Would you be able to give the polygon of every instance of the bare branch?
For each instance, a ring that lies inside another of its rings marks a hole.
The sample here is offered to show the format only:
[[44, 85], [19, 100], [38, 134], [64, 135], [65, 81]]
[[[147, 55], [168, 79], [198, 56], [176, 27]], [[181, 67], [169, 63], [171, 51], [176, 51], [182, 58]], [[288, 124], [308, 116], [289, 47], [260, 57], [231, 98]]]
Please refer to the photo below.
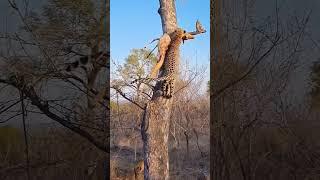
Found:
[[[106, 145], [98, 141], [91, 135], [86, 131], [85, 131], [74, 125], [69, 121], [65, 119], [64, 119], [50, 111], [48, 104], [41, 99], [36, 93], [36, 92], [33, 87], [27, 86], [21, 86], [18, 82], [5, 80], [4, 79], [0, 79], [0, 83], [10, 84], [20, 90], [30, 99], [32, 104], [34, 105], [42, 112], [48, 117], [57, 122], [76, 133], [85, 138], [90, 142], [96, 146], [96, 147], [105, 152], [108, 152], [109, 148], [109, 145]], [[109, 138], [109, 137], [110, 136], [106, 137]]]
[[137, 102], [133, 100], [126, 96], [126, 94], [121, 91], [118, 87], [114, 86], [110, 87], [116, 90], [116, 92], [117, 92], [124, 98], [130, 102], [134, 104], [139, 107], [139, 108], [143, 110], [144, 108]]

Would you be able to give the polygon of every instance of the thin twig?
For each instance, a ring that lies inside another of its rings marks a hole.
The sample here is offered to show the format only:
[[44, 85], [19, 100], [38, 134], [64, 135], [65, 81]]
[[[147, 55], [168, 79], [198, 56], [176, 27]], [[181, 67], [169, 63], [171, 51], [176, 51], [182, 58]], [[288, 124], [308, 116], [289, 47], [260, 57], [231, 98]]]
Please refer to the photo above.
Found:
[[27, 132], [25, 118], [26, 114], [25, 113], [24, 96], [24, 94], [21, 89], [20, 92], [20, 97], [21, 105], [22, 119], [24, 135], [25, 146], [26, 160], [27, 170], [26, 168], [27, 174], [27, 179], [29, 180], [31, 179], [30, 172], [30, 168], [29, 151], [28, 141]]

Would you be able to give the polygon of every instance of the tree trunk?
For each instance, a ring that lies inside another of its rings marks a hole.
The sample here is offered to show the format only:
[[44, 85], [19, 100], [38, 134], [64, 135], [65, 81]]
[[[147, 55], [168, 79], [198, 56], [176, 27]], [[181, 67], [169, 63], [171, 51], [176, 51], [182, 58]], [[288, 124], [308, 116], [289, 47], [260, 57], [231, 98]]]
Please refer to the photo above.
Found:
[[[173, 97], [168, 99], [154, 93], [154, 95], [151, 101], [147, 105], [144, 111], [141, 130], [142, 137], [143, 141], [144, 157], [144, 179], [148, 180], [151, 179], [165, 179], [165, 180], [169, 179], [169, 164], [168, 141], [169, 131], [170, 117], [172, 102]], [[175, 4], [174, 0], [159, 0], [160, 6], [158, 13], [160, 14], [161, 18], [163, 33], [170, 33], [174, 31], [177, 27]], [[156, 92], [161, 87], [157, 84], [154, 92]]]
[[223, 105], [222, 99], [214, 97], [214, 96], [219, 88], [220, 83], [218, 78], [219, 72], [219, 64], [221, 60], [221, 23], [220, 25], [221, 17], [221, 0], [211, 0], [210, 5], [210, 20], [211, 24], [210, 31], [210, 39], [211, 55], [210, 59], [211, 63], [210, 82], [210, 110], [211, 114], [210, 123], [210, 146], [211, 144], [210, 151], [210, 177], [213, 179], [223, 179], [222, 175], [223, 163], [223, 158], [222, 135], [222, 125], [221, 108]]

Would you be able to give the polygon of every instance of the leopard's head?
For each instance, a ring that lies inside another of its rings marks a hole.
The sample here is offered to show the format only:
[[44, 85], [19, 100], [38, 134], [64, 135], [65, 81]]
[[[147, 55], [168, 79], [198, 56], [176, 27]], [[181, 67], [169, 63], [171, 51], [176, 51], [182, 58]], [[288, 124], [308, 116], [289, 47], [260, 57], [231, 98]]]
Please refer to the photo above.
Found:
[[178, 28], [174, 31], [174, 35], [177, 39], [178, 38], [182, 39], [183, 44], [184, 42], [184, 40], [193, 39], [194, 39], [194, 36], [184, 30], [180, 28]]

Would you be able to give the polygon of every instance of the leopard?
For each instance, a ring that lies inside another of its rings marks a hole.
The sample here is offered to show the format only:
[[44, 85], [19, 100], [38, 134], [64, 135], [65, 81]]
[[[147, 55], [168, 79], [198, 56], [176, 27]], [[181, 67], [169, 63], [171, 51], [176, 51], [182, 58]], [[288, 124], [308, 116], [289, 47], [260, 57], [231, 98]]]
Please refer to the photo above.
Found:
[[170, 98], [173, 96], [174, 92], [174, 87], [175, 81], [178, 71], [179, 59], [180, 47], [181, 43], [184, 43], [184, 41], [190, 39], [194, 39], [194, 36], [187, 32], [181, 28], [176, 28], [170, 35], [171, 40], [165, 55], [164, 62], [163, 66], [159, 69], [163, 71], [162, 72], [159, 78], [154, 78], [154, 80], [159, 82], [161, 91], [162, 91], [162, 96], [166, 98]]
[[[68, 72], [74, 71], [76, 69], [80, 68], [84, 70], [85, 71], [87, 71], [87, 66], [90, 62], [91, 59], [91, 61], [93, 60], [98, 62], [99, 61], [98, 65], [105, 66], [105, 63], [104, 63], [108, 57], [108, 54], [106, 52], [102, 51], [101, 51], [96, 54], [90, 55], [82, 55], [78, 58], [72, 62], [68, 63], [66, 63], [66, 68], [64, 69]], [[101, 60], [101, 64], [100, 62]]]
[[[160, 46], [161, 37], [159, 40], [159, 46], [160, 58], [157, 63], [153, 68], [151, 72], [151, 78], [150, 76], [146, 78], [137, 79], [131, 82], [131, 84], [140, 81], [145, 83], [149, 85], [150, 81], [154, 81], [159, 82], [155, 85], [155, 89], [159, 89], [163, 97], [169, 99], [173, 96], [174, 92], [174, 85], [176, 77], [178, 72], [179, 58], [180, 46], [185, 40], [194, 39], [194, 36], [190, 33], [187, 32], [181, 28], [176, 28], [173, 32], [169, 34], [169, 40], [164, 40], [166, 45]], [[160, 70], [158, 78], [154, 78], [155, 74], [159, 70]], [[166, 51], [164, 54], [164, 49]], [[160, 93], [155, 93], [158, 94]]]

